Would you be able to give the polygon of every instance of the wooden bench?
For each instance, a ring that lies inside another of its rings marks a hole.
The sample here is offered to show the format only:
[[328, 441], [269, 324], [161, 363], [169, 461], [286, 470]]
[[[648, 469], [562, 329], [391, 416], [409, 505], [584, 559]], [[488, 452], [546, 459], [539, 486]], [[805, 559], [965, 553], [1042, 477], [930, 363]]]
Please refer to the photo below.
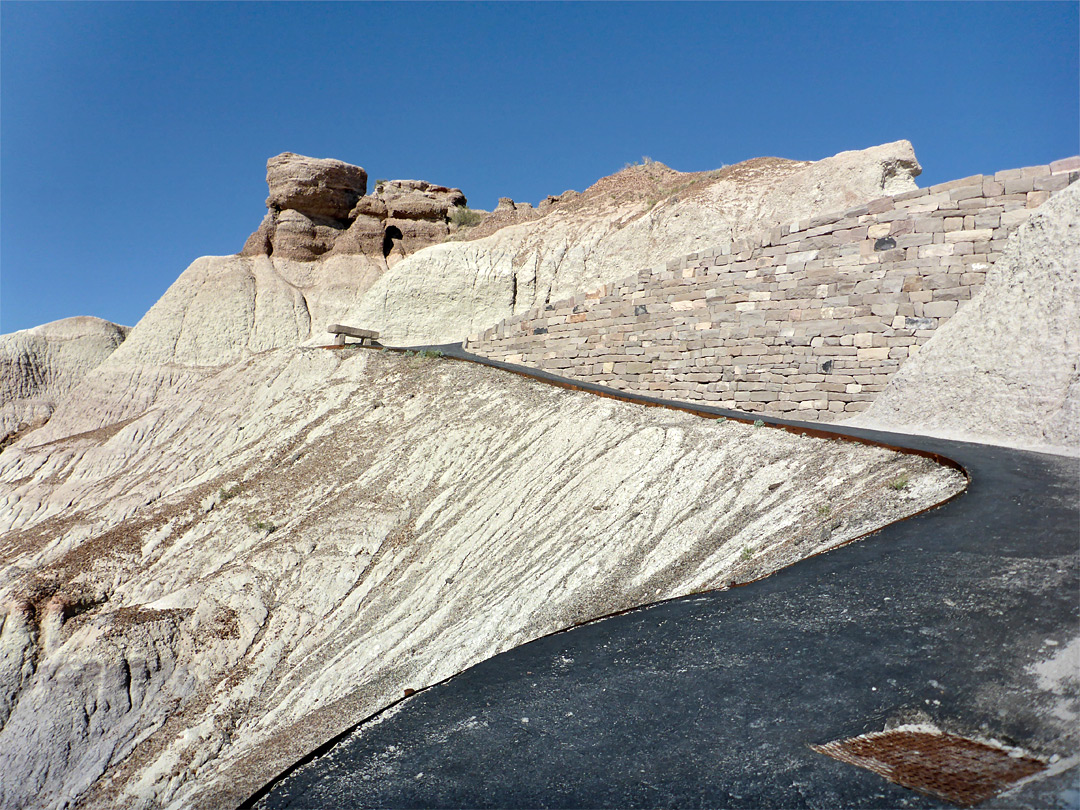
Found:
[[334, 345], [341, 346], [345, 345], [346, 337], [353, 337], [359, 340], [360, 345], [364, 345], [365, 340], [369, 346], [380, 334], [376, 331], [347, 326], [339, 324], [332, 324], [328, 326], [327, 332], [335, 335]]

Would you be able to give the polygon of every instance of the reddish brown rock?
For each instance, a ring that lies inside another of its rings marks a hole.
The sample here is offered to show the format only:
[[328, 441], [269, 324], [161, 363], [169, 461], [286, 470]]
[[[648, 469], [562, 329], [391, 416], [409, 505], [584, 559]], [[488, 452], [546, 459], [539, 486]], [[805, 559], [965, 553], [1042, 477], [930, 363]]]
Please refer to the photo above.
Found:
[[349, 228], [336, 239], [332, 250], [333, 254], [354, 255], [359, 254], [371, 256], [382, 255], [385, 232], [384, 218], [386, 213], [383, 205], [383, 217], [367, 214], [359, 214], [353, 221]]
[[269, 255], [273, 252], [271, 238], [275, 228], [276, 212], [268, 212], [257, 230], [248, 237], [240, 254], [241, 256]]
[[266, 203], [269, 209], [293, 209], [309, 216], [347, 219], [357, 202], [366, 193], [367, 175], [365, 169], [336, 160], [311, 158], [287, 152], [269, 159], [267, 163], [267, 182], [270, 193]]
[[285, 209], [277, 215], [274, 229], [270, 238], [272, 255], [304, 261], [313, 260], [333, 249], [336, 239], [346, 230], [338, 221], [322, 217], [312, 218], [297, 210]]
[[447, 220], [449, 209], [466, 204], [466, 199], [460, 190], [430, 184], [424, 181], [408, 180], [400, 180], [384, 183], [378, 193], [386, 202], [389, 217], [398, 219]]
[[444, 220], [434, 220], [395, 218], [388, 218], [385, 222], [385, 233], [390, 240], [400, 239], [400, 246], [404, 255], [409, 255], [425, 247], [445, 241], [449, 231], [448, 226]]
[[385, 201], [377, 194], [373, 194], [362, 197], [352, 211], [350, 217], [358, 217], [361, 215], [367, 215], [381, 219], [385, 219], [387, 215], [387, 206]]
[[324, 255], [362, 255], [389, 262], [391, 254], [398, 260], [427, 246], [445, 241], [449, 233], [448, 223], [451, 210], [467, 203], [461, 190], [417, 180], [382, 181], [371, 195], [365, 194], [367, 176], [364, 169], [334, 160], [320, 160], [284, 152], [268, 161], [267, 178], [270, 194], [267, 200], [269, 211], [258, 229], [247, 240], [241, 252], [243, 256], [272, 255], [303, 261], [313, 261]]

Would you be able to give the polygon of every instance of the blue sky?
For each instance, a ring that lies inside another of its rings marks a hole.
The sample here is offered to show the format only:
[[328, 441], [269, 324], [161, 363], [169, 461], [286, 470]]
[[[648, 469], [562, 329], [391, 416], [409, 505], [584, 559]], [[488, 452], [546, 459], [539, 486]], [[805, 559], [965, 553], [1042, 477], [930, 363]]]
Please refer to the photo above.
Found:
[[192, 260], [201, 255], [236, 253], [264, 214], [266, 158], [286, 150], [363, 165], [374, 178], [415, 178], [461, 187], [474, 207], [492, 208], [501, 195], [534, 202], [569, 188], [580, 189], [646, 154], [679, 170], [705, 170], [763, 155], [810, 159], [907, 137], [925, 169], [919, 185], [1058, 159], [1078, 152], [1079, 3], [437, 3], [45, 3], [5, 0], [0, 5], [0, 331], [7, 332], [82, 313], [133, 325]]

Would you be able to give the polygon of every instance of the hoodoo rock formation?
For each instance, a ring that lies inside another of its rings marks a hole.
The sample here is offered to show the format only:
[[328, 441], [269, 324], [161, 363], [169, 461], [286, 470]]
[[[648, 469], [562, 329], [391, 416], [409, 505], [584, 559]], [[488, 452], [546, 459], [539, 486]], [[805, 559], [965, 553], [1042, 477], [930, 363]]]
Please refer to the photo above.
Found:
[[267, 181], [270, 193], [266, 203], [269, 210], [257, 231], [250, 236], [241, 252], [242, 256], [273, 256], [301, 261], [313, 261], [326, 254], [363, 255], [392, 264], [426, 246], [444, 241], [449, 233], [450, 211], [467, 203], [462, 191], [415, 180], [384, 181], [378, 184], [373, 194], [367, 195], [367, 175], [364, 169], [335, 160], [310, 158], [287, 152], [269, 159], [267, 165]]
[[[324, 341], [328, 323], [357, 323], [380, 332], [384, 343], [452, 342], [568, 291], [577, 292], [702, 245], [732, 239], [736, 234], [870, 200], [888, 189], [912, 188], [919, 168], [910, 143], [901, 141], [856, 152], [846, 152], [815, 163], [761, 158], [713, 172], [682, 173], [651, 162], [598, 181], [584, 193], [568, 192], [547, 199], [535, 213], [521, 205], [522, 223], [506, 206], [476, 227], [491, 234], [474, 240], [448, 220], [466, 201], [461, 191], [420, 181], [384, 181], [367, 195], [365, 171], [355, 166], [285, 153], [268, 161], [269, 213], [238, 256], [200, 258], [191, 265], [135, 327], [125, 349], [93, 384], [128, 387], [133, 371], [125, 368], [116, 383], [109, 382], [115, 369], [128, 361], [210, 366], [269, 349]], [[99, 392], [94, 401], [117, 399]]]

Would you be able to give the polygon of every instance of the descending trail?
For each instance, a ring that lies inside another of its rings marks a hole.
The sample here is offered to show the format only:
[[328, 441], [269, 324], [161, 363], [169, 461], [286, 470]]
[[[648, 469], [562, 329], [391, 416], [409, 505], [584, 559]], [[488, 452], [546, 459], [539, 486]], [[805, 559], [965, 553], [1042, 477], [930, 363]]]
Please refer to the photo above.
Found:
[[[488, 806], [511, 807], [930, 807], [949, 806], [812, 751], [808, 746], [873, 731], [902, 721], [927, 721], [956, 732], [1008, 741], [1054, 759], [1049, 774], [985, 804], [994, 808], [1077, 806], [1076, 658], [1080, 647], [1080, 518], [1077, 459], [901, 434], [764, 419], [777, 427], [905, 449], [965, 469], [971, 479], [967, 490], [945, 507], [888, 526], [870, 537], [806, 560], [746, 586], [673, 600], [558, 633], [503, 653], [408, 699], [314, 753], [246, 802], [245, 807]], [[450, 357], [491, 365], [559, 385], [636, 402], [752, 421], [753, 415], [628, 394], [486, 360], [453, 345], [432, 347]]]

